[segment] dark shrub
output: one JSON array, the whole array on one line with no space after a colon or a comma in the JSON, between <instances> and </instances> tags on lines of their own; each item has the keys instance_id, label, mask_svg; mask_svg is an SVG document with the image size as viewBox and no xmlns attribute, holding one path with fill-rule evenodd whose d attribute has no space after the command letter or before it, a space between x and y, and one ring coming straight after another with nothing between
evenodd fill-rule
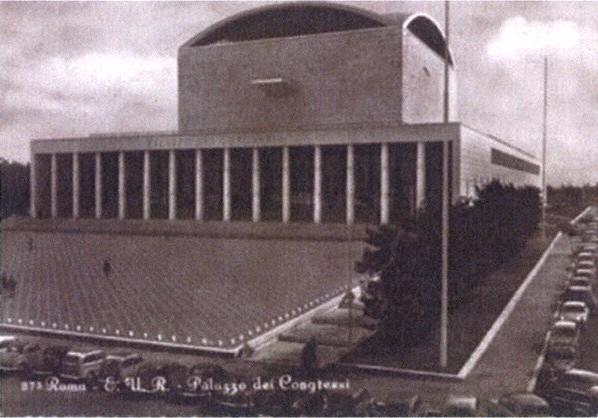
<instances>
[{"instance_id":1,"label":"dark shrub","mask_svg":"<svg viewBox=\"0 0 598 418\"><path fill-rule=\"evenodd\" d=\"M405 343L414 337L424 337L438 318L440 291L441 226L439 213L421 211L417 218L403 225L386 225L368 231L367 245L361 260L356 263L356 271L373 277L365 285L362 294L366 314L380 320L380 333L382 337L399 343ZM517 188L494 181L478 191L478 199L466 200L452 206L450 211L449 234L449 306L453 308L466 300L476 286L491 272L520 253L529 237L537 228L541 214L539 189L530 187Z\"/></svg>"}]
</instances>

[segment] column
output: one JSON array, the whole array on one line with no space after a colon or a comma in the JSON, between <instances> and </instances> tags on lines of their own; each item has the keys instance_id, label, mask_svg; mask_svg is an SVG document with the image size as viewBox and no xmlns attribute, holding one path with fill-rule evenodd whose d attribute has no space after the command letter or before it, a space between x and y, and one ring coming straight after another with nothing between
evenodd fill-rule
<instances>
[{"instance_id":1,"label":"column","mask_svg":"<svg viewBox=\"0 0 598 418\"><path fill-rule=\"evenodd\" d=\"M252 151L252 222L259 222L261 216L260 211L261 207L260 202L260 175L259 152L259 148L253 148Z\"/></svg>"},{"instance_id":2,"label":"column","mask_svg":"<svg viewBox=\"0 0 598 418\"><path fill-rule=\"evenodd\" d=\"M313 216L314 223L318 224L321 223L322 205L322 161L321 146L317 145L314 148L314 183L313 206L314 211Z\"/></svg>"},{"instance_id":3,"label":"column","mask_svg":"<svg viewBox=\"0 0 598 418\"><path fill-rule=\"evenodd\" d=\"M102 170L101 153L97 152L99 153L95 153L95 217L100 220L102 216Z\"/></svg>"},{"instance_id":4,"label":"column","mask_svg":"<svg viewBox=\"0 0 598 418\"><path fill-rule=\"evenodd\" d=\"M355 194L354 171L354 146L350 144L347 146L346 187L346 223L350 225L354 224L354 202Z\"/></svg>"},{"instance_id":5,"label":"column","mask_svg":"<svg viewBox=\"0 0 598 418\"><path fill-rule=\"evenodd\" d=\"M51 217L53 218L57 217L57 208L58 210L57 201L57 156L54 152L51 156L51 164L50 168L51 184Z\"/></svg>"},{"instance_id":6,"label":"column","mask_svg":"<svg viewBox=\"0 0 598 418\"><path fill-rule=\"evenodd\" d=\"M150 202L151 191L150 172L150 154L149 150L145 150L143 156L143 185L142 189L143 211L143 219L146 220L150 219L151 215Z\"/></svg>"},{"instance_id":7,"label":"column","mask_svg":"<svg viewBox=\"0 0 598 418\"><path fill-rule=\"evenodd\" d=\"M126 202L125 179L125 154L122 150L118 154L118 219L125 219L126 209Z\"/></svg>"},{"instance_id":8,"label":"column","mask_svg":"<svg viewBox=\"0 0 598 418\"><path fill-rule=\"evenodd\" d=\"M388 224L389 220L389 152L387 143L383 143L381 146L381 158L380 167L381 171L380 178L381 182L380 187L380 224Z\"/></svg>"},{"instance_id":9,"label":"column","mask_svg":"<svg viewBox=\"0 0 598 418\"><path fill-rule=\"evenodd\" d=\"M203 179L202 156L202 149L196 149L195 152L195 219L200 221L203 220Z\"/></svg>"},{"instance_id":10,"label":"column","mask_svg":"<svg viewBox=\"0 0 598 418\"><path fill-rule=\"evenodd\" d=\"M223 222L229 222L231 218L231 200L230 177L230 148L224 148L223 153Z\"/></svg>"},{"instance_id":11,"label":"column","mask_svg":"<svg viewBox=\"0 0 598 418\"><path fill-rule=\"evenodd\" d=\"M426 191L426 175L425 152L425 142L417 142L416 167L416 210L419 210L425 207Z\"/></svg>"},{"instance_id":12,"label":"column","mask_svg":"<svg viewBox=\"0 0 598 418\"><path fill-rule=\"evenodd\" d=\"M170 221L176 219L176 196L177 192L176 187L177 183L176 172L176 159L175 150L169 150L169 168L168 181L168 217Z\"/></svg>"},{"instance_id":13,"label":"column","mask_svg":"<svg viewBox=\"0 0 598 418\"><path fill-rule=\"evenodd\" d=\"M72 156L72 169L73 171L72 176L73 204L73 218L78 218L80 210L80 174L79 153L74 152Z\"/></svg>"},{"instance_id":14,"label":"column","mask_svg":"<svg viewBox=\"0 0 598 418\"><path fill-rule=\"evenodd\" d=\"M290 220L290 163L289 148L285 145L282 150L282 221L287 224Z\"/></svg>"},{"instance_id":15,"label":"column","mask_svg":"<svg viewBox=\"0 0 598 418\"><path fill-rule=\"evenodd\" d=\"M30 215L33 219L38 217L37 208L38 199L37 188L37 158L36 154L31 153L30 174Z\"/></svg>"}]
</instances>

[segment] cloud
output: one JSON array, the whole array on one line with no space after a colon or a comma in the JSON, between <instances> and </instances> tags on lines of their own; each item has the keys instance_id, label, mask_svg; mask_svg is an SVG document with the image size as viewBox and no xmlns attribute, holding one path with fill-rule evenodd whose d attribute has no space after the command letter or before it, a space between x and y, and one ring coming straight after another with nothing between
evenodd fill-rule
<instances>
[{"instance_id":1,"label":"cloud","mask_svg":"<svg viewBox=\"0 0 598 418\"><path fill-rule=\"evenodd\" d=\"M549 62L548 83L548 140L547 173L549 183L596 181L595 172L587 170L589 166L598 164L598 148L592 143L598 117L598 96L595 92L598 87L598 62L596 58L596 46L598 42L598 32L588 22L558 18L528 19L518 14L502 22L497 31L485 44L486 66L479 69L486 74L486 79L475 78L479 89L488 84L493 85L493 94L482 98L484 108L493 110L496 122L494 131L505 137L526 142L540 155L543 101L543 60L546 56ZM507 119L509 123L500 125Z\"/></svg>"},{"instance_id":2,"label":"cloud","mask_svg":"<svg viewBox=\"0 0 598 418\"><path fill-rule=\"evenodd\" d=\"M570 58L575 55L579 55L584 45L591 45L598 40L598 33L592 30L581 27L575 22L567 20L529 21L522 16L516 16L506 20L501 26L498 35L486 46L486 52L489 58L495 60L516 59L525 58L531 55L556 55Z\"/></svg>"}]
</instances>

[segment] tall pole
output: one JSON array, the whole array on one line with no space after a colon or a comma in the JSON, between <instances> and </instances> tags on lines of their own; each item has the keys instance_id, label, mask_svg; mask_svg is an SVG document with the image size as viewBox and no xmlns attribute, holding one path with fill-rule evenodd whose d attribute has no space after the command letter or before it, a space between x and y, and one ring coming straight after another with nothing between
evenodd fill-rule
<instances>
[{"instance_id":1,"label":"tall pole","mask_svg":"<svg viewBox=\"0 0 598 418\"><path fill-rule=\"evenodd\" d=\"M440 336L440 364L441 368L447 368L448 338L448 240L449 218L449 163L448 158L449 148L449 144L447 140L443 141L442 166L442 217L441 268L441 313ZM443 120L446 125L449 121L449 46L449 1L445 0L445 39L444 62L444 116Z\"/></svg>"},{"instance_id":2,"label":"tall pole","mask_svg":"<svg viewBox=\"0 0 598 418\"><path fill-rule=\"evenodd\" d=\"M546 240L546 217L547 195L546 172L546 158L547 136L547 112L548 108L547 95L548 67L548 60L546 56L544 58L544 84L543 89L544 95L543 118L542 154L542 203L541 201L542 217L541 224L542 238Z\"/></svg>"}]
</instances>

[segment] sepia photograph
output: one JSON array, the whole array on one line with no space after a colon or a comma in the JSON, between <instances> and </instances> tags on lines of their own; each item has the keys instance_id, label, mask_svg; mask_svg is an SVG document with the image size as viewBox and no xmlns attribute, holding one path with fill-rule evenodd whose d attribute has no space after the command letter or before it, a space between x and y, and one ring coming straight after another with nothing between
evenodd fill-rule
<instances>
[{"instance_id":1,"label":"sepia photograph","mask_svg":"<svg viewBox=\"0 0 598 418\"><path fill-rule=\"evenodd\" d=\"M0 388L0 416L64 417L257 416L355 417L598 416L598 57L598 1L0 1Z\"/></svg>"}]
</instances>

